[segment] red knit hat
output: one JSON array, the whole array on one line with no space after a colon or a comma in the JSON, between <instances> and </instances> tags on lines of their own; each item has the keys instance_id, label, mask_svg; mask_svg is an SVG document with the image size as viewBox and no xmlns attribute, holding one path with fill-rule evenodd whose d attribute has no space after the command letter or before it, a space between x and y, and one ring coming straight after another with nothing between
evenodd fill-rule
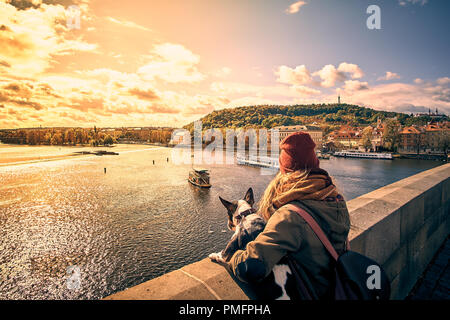
<instances>
[{"instance_id":1,"label":"red knit hat","mask_svg":"<svg viewBox=\"0 0 450 320\"><path fill-rule=\"evenodd\" d=\"M316 145L308 133L302 132L295 132L286 137L281 143L280 146L281 152L279 158L280 170L282 173L291 172L298 170L318 168L319 166L319 161L316 156L314 149Z\"/></svg>"}]
</instances>

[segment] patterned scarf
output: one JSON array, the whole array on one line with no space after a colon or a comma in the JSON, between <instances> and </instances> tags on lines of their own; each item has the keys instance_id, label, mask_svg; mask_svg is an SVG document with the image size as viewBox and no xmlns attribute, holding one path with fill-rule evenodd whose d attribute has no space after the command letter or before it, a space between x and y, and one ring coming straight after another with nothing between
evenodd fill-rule
<instances>
[{"instance_id":1,"label":"patterned scarf","mask_svg":"<svg viewBox=\"0 0 450 320\"><path fill-rule=\"evenodd\" d=\"M325 170L317 168L319 169L312 169L306 178L300 180L287 182L280 186L280 195L273 200L272 206L275 210L288 203L295 200L325 200L328 198L338 198L339 195L334 184L333 183L331 178Z\"/></svg>"}]
</instances>

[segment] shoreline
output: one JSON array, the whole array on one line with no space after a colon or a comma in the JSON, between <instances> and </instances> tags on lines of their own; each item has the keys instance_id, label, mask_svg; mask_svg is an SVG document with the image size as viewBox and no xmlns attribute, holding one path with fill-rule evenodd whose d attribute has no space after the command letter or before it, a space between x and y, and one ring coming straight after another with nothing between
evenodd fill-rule
<instances>
[{"instance_id":1,"label":"shoreline","mask_svg":"<svg viewBox=\"0 0 450 320\"><path fill-rule=\"evenodd\" d=\"M68 153L57 155L44 155L16 156L9 158L0 159L0 168L4 167L30 164L62 160L82 159L91 156L104 156L95 154L97 152L107 149L117 151L119 154L137 151L140 150L128 150L140 147L145 147L149 149L160 148L174 148L174 145L163 145L144 143L121 143L109 146L95 147L88 145L64 146L32 145L10 144L2 144L0 146L0 154L3 149L11 148L13 150L16 148L59 148L57 149L66 148ZM411 159L416 160L439 161L446 162L445 157L433 155L420 155L418 158L417 155L393 153L393 159ZM235 146L233 152L248 152L248 149L240 149ZM192 152L194 149L192 146L178 146L182 148L190 148ZM222 148L223 152L232 151L225 148ZM270 155L270 148L268 152Z\"/></svg>"},{"instance_id":2,"label":"shoreline","mask_svg":"<svg viewBox=\"0 0 450 320\"><path fill-rule=\"evenodd\" d=\"M91 157L99 157L107 155L97 154L96 153L106 149L115 148L114 151L126 153L131 152L140 151L141 149L130 147L132 148L121 148L121 145L117 145L104 147L79 146L54 146L40 145L34 146L26 145L4 144L0 144L0 152L5 149L10 148L14 151L15 148L41 147L44 148L67 148L67 153L61 154L38 155L22 156L24 157L14 156L10 158L0 158L0 168L11 166L15 166L45 162L67 160L85 159ZM133 144L133 146L140 147L144 146L148 149L153 149L157 147L155 146ZM124 144L122 146L131 146L127 144ZM80 152L76 150L80 148Z\"/></svg>"}]
</instances>

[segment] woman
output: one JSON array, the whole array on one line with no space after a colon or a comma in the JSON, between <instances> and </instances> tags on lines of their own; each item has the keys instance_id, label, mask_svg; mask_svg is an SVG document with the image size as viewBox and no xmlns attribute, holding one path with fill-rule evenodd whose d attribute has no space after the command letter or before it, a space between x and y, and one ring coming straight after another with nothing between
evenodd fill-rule
<instances>
[{"instance_id":1,"label":"woman","mask_svg":"<svg viewBox=\"0 0 450 320\"><path fill-rule=\"evenodd\" d=\"M319 168L319 162L314 151L315 145L309 134L302 132L296 132L285 138L280 145L281 150L279 159L280 171L268 186L260 202L259 212L267 222L265 229L256 239L248 244L245 250L240 250L235 253L229 262L229 266L234 274L242 281L252 283L258 283L267 276L273 268L288 252L308 276L310 283L319 299L331 296L331 280L333 275L332 258L307 223L295 212L282 207L289 203L293 204L306 210L316 221L326 234L338 253L344 252L346 245L346 241L350 226L349 216L345 201L337 191L330 177L326 171Z\"/></svg>"}]
</instances>

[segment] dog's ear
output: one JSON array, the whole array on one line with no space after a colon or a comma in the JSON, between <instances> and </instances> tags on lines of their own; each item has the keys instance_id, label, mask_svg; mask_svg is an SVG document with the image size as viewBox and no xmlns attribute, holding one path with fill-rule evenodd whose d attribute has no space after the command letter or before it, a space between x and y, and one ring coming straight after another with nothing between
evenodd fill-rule
<instances>
[{"instance_id":1,"label":"dog's ear","mask_svg":"<svg viewBox=\"0 0 450 320\"><path fill-rule=\"evenodd\" d=\"M236 211L237 207L236 205L224 199L219 196L219 198L222 203L226 208L227 209L229 214L232 214Z\"/></svg>"},{"instance_id":2,"label":"dog's ear","mask_svg":"<svg viewBox=\"0 0 450 320\"><path fill-rule=\"evenodd\" d=\"M244 199L249 205L250 203L250 206L253 206L254 202L254 197L252 188L249 188L246 193Z\"/></svg>"}]
</instances>

